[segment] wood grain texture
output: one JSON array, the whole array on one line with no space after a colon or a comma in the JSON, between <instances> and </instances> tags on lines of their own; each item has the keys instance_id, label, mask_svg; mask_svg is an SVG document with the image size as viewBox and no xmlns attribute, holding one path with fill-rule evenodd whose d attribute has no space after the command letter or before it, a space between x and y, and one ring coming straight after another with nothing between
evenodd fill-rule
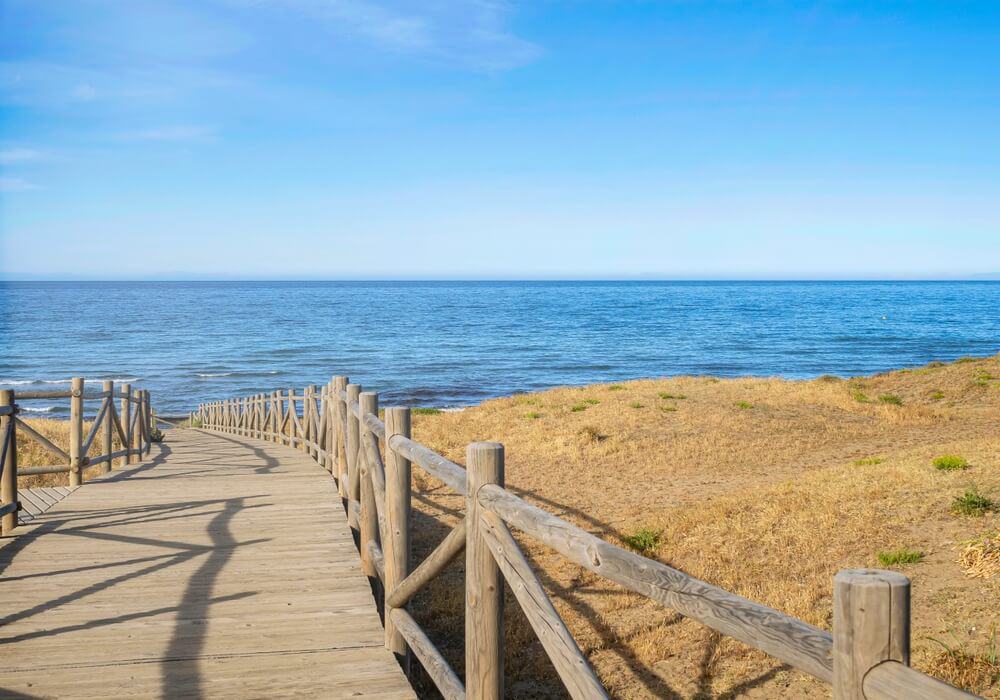
<instances>
[{"instance_id":1,"label":"wood grain texture","mask_svg":"<svg viewBox=\"0 0 1000 700\"><path fill-rule=\"evenodd\" d=\"M391 591L387 598L386 604L390 607L403 607L431 580L447 567L460 554L464 551L466 542L466 520L463 518L425 559L407 576L395 586L387 589Z\"/></svg>"},{"instance_id":2,"label":"wood grain texture","mask_svg":"<svg viewBox=\"0 0 1000 700\"><path fill-rule=\"evenodd\" d=\"M537 539L577 564L627 588L659 602L710 627L764 651L789 664L828 682L833 680L832 638L829 633L782 613L694 578L678 570L608 543L498 487L486 485L479 490L479 502L511 525Z\"/></svg>"},{"instance_id":3,"label":"wood grain texture","mask_svg":"<svg viewBox=\"0 0 1000 700\"><path fill-rule=\"evenodd\" d=\"M450 461L426 447L402 435L394 435L389 438L389 448L418 465L428 473L441 481L460 494L466 494L466 470L460 466Z\"/></svg>"},{"instance_id":4,"label":"wood grain texture","mask_svg":"<svg viewBox=\"0 0 1000 700\"><path fill-rule=\"evenodd\" d=\"M69 429L69 464L70 468L69 477L69 486L79 485L82 480L81 470L82 458L85 454L82 450L83 412L83 402L84 380L80 377L73 377L71 382L70 414Z\"/></svg>"},{"instance_id":5,"label":"wood grain texture","mask_svg":"<svg viewBox=\"0 0 1000 700\"><path fill-rule=\"evenodd\" d=\"M465 639L466 693L474 700L498 700L504 696L503 610L503 591L501 573L480 526L480 512L483 508L478 497L479 490L490 484L501 491L504 483L504 447L498 443L480 442L470 444L467 449L468 479L468 492L466 498L466 520L467 527L466 550Z\"/></svg>"},{"instance_id":6,"label":"wood grain texture","mask_svg":"<svg viewBox=\"0 0 1000 700\"><path fill-rule=\"evenodd\" d=\"M387 447L385 468L386 528L388 536L383 544L387 555L386 590L391 591L409 575L411 556L411 463L402 455ZM408 440L411 434L411 409L399 407L388 407L385 412L384 434L388 437L397 436ZM386 617L385 644L396 655L404 669L409 670L410 661L405 640L391 617ZM405 603L396 602L392 607L402 607Z\"/></svg>"},{"instance_id":7,"label":"wood grain texture","mask_svg":"<svg viewBox=\"0 0 1000 700\"><path fill-rule=\"evenodd\" d=\"M330 475L300 452L268 442L197 430L170 430L145 463L97 477L47 509L0 543L0 597L4 602L0 632L0 696L99 698L213 697L416 698L383 640L383 631Z\"/></svg>"},{"instance_id":8,"label":"wood grain texture","mask_svg":"<svg viewBox=\"0 0 1000 700\"><path fill-rule=\"evenodd\" d=\"M9 412L0 418L0 476L0 503L5 505L16 504L18 500L16 446L16 432L17 420L15 414ZM0 533L5 535L15 529L18 523L16 512L9 512L0 517ZM0 390L0 406L12 408L15 402L13 390Z\"/></svg>"},{"instance_id":9,"label":"wood grain texture","mask_svg":"<svg viewBox=\"0 0 1000 700\"><path fill-rule=\"evenodd\" d=\"M908 666L910 654L910 583L908 578L896 572L861 569L839 571L834 578L833 697L837 700L865 700L864 680L869 670L885 661L895 661Z\"/></svg>"},{"instance_id":10,"label":"wood grain texture","mask_svg":"<svg viewBox=\"0 0 1000 700\"><path fill-rule=\"evenodd\" d=\"M446 700L464 700L467 696L460 680L434 645L412 617L403 608L397 608L389 611L388 616L413 651L436 686Z\"/></svg>"},{"instance_id":11,"label":"wood grain texture","mask_svg":"<svg viewBox=\"0 0 1000 700\"><path fill-rule=\"evenodd\" d=\"M865 700L898 700L902 698L909 700L967 700L980 697L929 676L900 662L886 661L869 670L863 680L863 689Z\"/></svg>"},{"instance_id":12,"label":"wood grain texture","mask_svg":"<svg viewBox=\"0 0 1000 700\"><path fill-rule=\"evenodd\" d=\"M607 693L562 620L503 521L493 513L484 509L481 513L480 531L486 539L494 558L569 694L575 700L584 700L608 697Z\"/></svg>"}]
</instances>

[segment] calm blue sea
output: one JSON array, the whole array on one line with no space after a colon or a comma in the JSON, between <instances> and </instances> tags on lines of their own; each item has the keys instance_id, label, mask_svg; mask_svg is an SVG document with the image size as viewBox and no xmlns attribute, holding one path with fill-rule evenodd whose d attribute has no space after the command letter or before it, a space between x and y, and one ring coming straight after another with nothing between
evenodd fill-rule
<instances>
[{"instance_id":1,"label":"calm blue sea","mask_svg":"<svg viewBox=\"0 0 1000 700\"><path fill-rule=\"evenodd\" d=\"M73 375L131 381L152 391L156 408L163 414L183 414L202 401L327 381L339 372L382 394L382 403L452 407L475 403L486 398L555 386L684 374L729 376L770 375L799 378L823 374L856 375L970 355L1000 352L1000 282L238 282L50 283L0 283L0 387L58 388ZM28 404L35 412L65 414L65 401L38 401Z\"/></svg>"}]
</instances>

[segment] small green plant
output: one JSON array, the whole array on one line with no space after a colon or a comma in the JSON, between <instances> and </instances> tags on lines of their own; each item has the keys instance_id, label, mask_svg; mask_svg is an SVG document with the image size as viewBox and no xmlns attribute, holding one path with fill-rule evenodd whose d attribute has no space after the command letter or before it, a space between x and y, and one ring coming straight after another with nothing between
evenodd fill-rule
<instances>
[{"instance_id":1,"label":"small green plant","mask_svg":"<svg viewBox=\"0 0 1000 700\"><path fill-rule=\"evenodd\" d=\"M976 376L977 380L991 381L997 378L989 372L983 372Z\"/></svg>"},{"instance_id":2,"label":"small green plant","mask_svg":"<svg viewBox=\"0 0 1000 700\"><path fill-rule=\"evenodd\" d=\"M526 414L526 418L531 419L536 419L541 418L542 414L538 412L530 412Z\"/></svg>"},{"instance_id":3,"label":"small green plant","mask_svg":"<svg viewBox=\"0 0 1000 700\"><path fill-rule=\"evenodd\" d=\"M665 406L660 406L660 410L666 412L673 412L677 411L677 406L667 405Z\"/></svg>"},{"instance_id":4,"label":"small green plant","mask_svg":"<svg viewBox=\"0 0 1000 700\"><path fill-rule=\"evenodd\" d=\"M834 375L828 374L824 374L817 378L817 381L829 383L833 383L841 381L841 377Z\"/></svg>"},{"instance_id":5,"label":"small green plant","mask_svg":"<svg viewBox=\"0 0 1000 700\"><path fill-rule=\"evenodd\" d=\"M621 539L628 547L641 554L646 554L656 549L660 542L662 535L662 531L649 528L642 528L630 535L622 535Z\"/></svg>"},{"instance_id":6,"label":"small green plant","mask_svg":"<svg viewBox=\"0 0 1000 700\"><path fill-rule=\"evenodd\" d=\"M989 382L984 379L975 379L973 383L976 387L985 388L989 386Z\"/></svg>"},{"instance_id":7,"label":"small green plant","mask_svg":"<svg viewBox=\"0 0 1000 700\"><path fill-rule=\"evenodd\" d=\"M864 403L868 403L870 400L866 394L860 390L854 390L851 395L854 400L858 402Z\"/></svg>"},{"instance_id":8,"label":"small green plant","mask_svg":"<svg viewBox=\"0 0 1000 700\"><path fill-rule=\"evenodd\" d=\"M972 516L983 516L987 512L996 510L996 505L993 500L979 493L976 487L967 488L962 495L953 497L952 508L952 512L958 514Z\"/></svg>"},{"instance_id":9,"label":"small green plant","mask_svg":"<svg viewBox=\"0 0 1000 700\"><path fill-rule=\"evenodd\" d=\"M164 438L164 434L161 430L157 428L153 428L150 432L149 437L150 441L154 443L158 443L162 442Z\"/></svg>"},{"instance_id":10,"label":"small green plant","mask_svg":"<svg viewBox=\"0 0 1000 700\"><path fill-rule=\"evenodd\" d=\"M751 409L755 406L752 403L744 401L738 401L733 404L738 408L746 410Z\"/></svg>"},{"instance_id":11,"label":"small green plant","mask_svg":"<svg viewBox=\"0 0 1000 700\"><path fill-rule=\"evenodd\" d=\"M608 436L600 433L597 427L588 425L580 429L578 433L585 441L592 442L603 442Z\"/></svg>"},{"instance_id":12,"label":"small green plant","mask_svg":"<svg viewBox=\"0 0 1000 700\"><path fill-rule=\"evenodd\" d=\"M854 461L854 465L858 466L862 466L875 465L883 463L885 459L881 457L870 457L866 458L862 458Z\"/></svg>"},{"instance_id":13,"label":"small green plant","mask_svg":"<svg viewBox=\"0 0 1000 700\"><path fill-rule=\"evenodd\" d=\"M980 358L969 356L964 356L957 359L956 362L957 364L975 362L979 360Z\"/></svg>"},{"instance_id":14,"label":"small green plant","mask_svg":"<svg viewBox=\"0 0 1000 700\"><path fill-rule=\"evenodd\" d=\"M644 408L644 404L643 404L639 402L632 402L628 405L633 408L638 409Z\"/></svg>"},{"instance_id":15,"label":"small green plant","mask_svg":"<svg viewBox=\"0 0 1000 700\"><path fill-rule=\"evenodd\" d=\"M878 559L881 565L886 566L898 566L917 563L924 559L924 554L917 550L903 547L893 550L883 551L878 553Z\"/></svg>"},{"instance_id":16,"label":"small green plant","mask_svg":"<svg viewBox=\"0 0 1000 700\"><path fill-rule=\"evenodd\" d=\"M589 407L586 404L581 403L570 406L570 412L580 412L585 410Z\"/></svg>"},{"instance_id":17,"label":"small green plant","mask_svg":"<svg viewBox=\"0 0 1000 700\"><path fill-rule=\"evenodd\" d=\"M608 391L619 391L624 389L623 385L617 384L612 384L607 387Z\"/></svg>"},{"instance_id":18,"label":"small green plant","mask_svg":"<svg viewBox=\"0 0 1000 700\"><path fill-rule=\"evenodd\" d=\"M667 392L659 392L658 395L661 399L667 399L682 400L687 398L686 395L680 394L674 394Z\"/></svg>"},{"instance_id":19,"label":"small green plant","mask_svg":"<svg viewBox=\"0 0 1000 700\"><path fill-rule=\"evenodd\" d=\"M903 401L898 395L892 394L881 394L878 398L881 403L899 406L903 405Z\"/></svg>"},{"instance_id":20,"label":"small green plant","mask_svg":"<svg viewBox=\"0 0 1000 700\"><path fill-rule=\"evenodd\" d=\"M193 418L188 421L187 424L181 427L196 428L203 428L203 423L201 418Z\"/></svg>"},{"instance_id":21,"label":"small green plant","mask_svg":"<svg viewBox=\"0 0 1000 700\"><path fill-rule=\"evenodd\" d=\"M442 410L439 408L427 407L411 407L411 413L417 415L434 415L442 413Z\"/></svg>"},{"instance_id":22,"label":"small green plant","mask_svg":"<svg viewBox=\"0 0 1000 700\"><path fill-rule=\"evenodd\" d=\"M933 389L929 395L930 399L935 401L943 399L945 396L944 392L938 389Z\"/></svg>"},{"instance_id":23,"label":"small green plant","mask_svg":"<svg viewBox=\"0 0 1000 700\"><path fill-rule=\"evenodd\" d=\"M589 405L595 405L600 403L600 401L596 399L591 398L583 399L583 403L585 403Z\"/></svg>"},{"instance_id":24,"label":"small green plant","mask_svg":"<svg viewBox=\"0 0 1000 700\"><path fill-rule=\"evenodd\" d=\"M955 455L943 455L933 459L932 463L935 468L942 471L949 471L962 470L966 469L970 466L967 460L963 457Z\"/></svg>"}]
</instances>

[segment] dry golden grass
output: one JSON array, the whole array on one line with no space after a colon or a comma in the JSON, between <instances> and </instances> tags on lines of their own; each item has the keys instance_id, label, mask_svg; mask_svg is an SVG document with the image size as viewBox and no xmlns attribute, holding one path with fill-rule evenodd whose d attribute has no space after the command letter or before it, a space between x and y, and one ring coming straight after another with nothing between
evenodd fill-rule
<instances>
[{"instance_id":1,"label":"dry golden grass","mask_svg":"<svg viewBox=\"0 0 1000 700\"><path fill-rule=\"evenodd\" d=\"M414 438L463 464L465 444L475 440L497 440L506 444L507 486L537 504L613 542L642 530L661 533L651 555L691 574L825 628L830 627L832 576L847 567L878 567L878 552L907 546L925 553L922 562L901 568L913 581L914 665L998 699L997 679L985 672L965 673L961 668L988 658L989 631L1000 626L1000 577L969 579L956 560L963 543L999 529L1000 515L962 516L951 513L952 499L972 486L1000 501L1000 381L980 378L1000 375L1000 357L908 370L854 380L709 379L688 377L561 389L489 401L463 412L416 416ZM615 697L829 697L829 687L780 666L774 660L571 565L543 547L519 538L579 643ZM564 693L534 636L508 595L507 663L513 697L560 697ZM415 601L415 614L461 670L461 566L460 562ZM462 500L428 477L416 475L416 559L426 554L465 510ZM943 454L963 455L972 467L952 472L935 470L931 460ZM934 638L955 637L954 653L944 660Z\"/></svg>"},{"instance_id":2,"label":"dry golden grass","mask_svg":"<svg viewBox=\"0 0 1000 700\"><path fill-rule=\"evenodd\" d=\"M19 467L60 465L66 463L23 431L18 431L17 436L17 447L18 463ZM65 420L41 419L29 419L25 422L60 448L68 452L69 446L69 422ZM47 486L66 485L68 481L68 474L24 475L18 478L18 487L24 489ZM102 436L98 433L91 445L88 456L94 457L102 455L101 442ZM101 465L95 468L82 470L84 480L99 474ZM82 437L86 439L92 427L92 422L85 420ZM122 448L118 437L113 431L113 451Z\"/></svg>"}]
</instances>

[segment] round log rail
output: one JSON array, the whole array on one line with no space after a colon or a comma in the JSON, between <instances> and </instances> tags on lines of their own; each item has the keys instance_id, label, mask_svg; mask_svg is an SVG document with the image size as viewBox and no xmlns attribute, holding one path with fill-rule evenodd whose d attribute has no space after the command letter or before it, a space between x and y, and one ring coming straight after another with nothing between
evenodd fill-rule
<instances>
[{"instance_id":1,"label":"round log rail","mask_svg":"<svg viewBox=\"0 0 1000 700\"><path fill-rule=\"evenodd\" d=\"M892 572L840 572L834 585L834 634L602 540L507 491L503 485L503 447L495 443L474 443L467 454L474 476L471 489L469 471L410 438L408 409L386 408L384 422L378 418L378 398L342 376L334 376L327 385L275 393L270 403L262 395L201 405L197 412L203 428L275 440L304 451L334 478L352 527L358 531L359 553L384 612L386 643L407 670L411 651L446 699L503 697L503 627L502 580L506 580L572 698L608 697L507 526L546 545L578 565L833 685L835 700L904 698L954 700L975 697L909 667L909 581ZM404 606L464 551L466 556L466 687ZM410 464L414 464L466 498L467 513L423 561L410 569ZM302 401L301 415L294 402Z\"/></svg>"},{"instance_id":2,"label":"round log rail","mask_svg":"<svg viewBox=\"0 0 1000 700\"><path fill-rule=\"evenodd\" d=\"M83 483L83 470L99 466L106 472L110 470L113 460L121 457L127 460L131 454L136 461L151 450L151 434L154 420L149 391L137 389L133 392L127 383L117 392L112 380L103 380L103 390L99 392L86 391L84 378L75 377L70 380L70 389L35 391L0 390L0 434L3 440L0 481L4 485L0 489L0 532L6 534L17 527L16 511L20 508L17 491L17 478L49 474L68 474L68 485L75 486ZM69 398L69 449L63 449L21 417L18 402L26 400ZM17 432L39 445L62 463L54 465L20 465L17 456ZM89 431L84 435L85 408L87 400L102 402L95 414ZM117 434L123 448L112 452L113 438ZM101 455L87 456L95 443L100 445ZM115 399L120 399L124 421L120 418L115 406Z\"/></svg>"}]
</instances>

